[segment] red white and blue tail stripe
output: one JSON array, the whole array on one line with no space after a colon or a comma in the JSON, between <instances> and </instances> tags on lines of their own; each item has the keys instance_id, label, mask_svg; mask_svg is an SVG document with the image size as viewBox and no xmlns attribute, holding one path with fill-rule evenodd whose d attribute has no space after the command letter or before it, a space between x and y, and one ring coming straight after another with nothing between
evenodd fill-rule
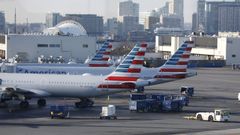
<instances>
[{"instance_id":1,"label":"red white and blue tail stripe","mask_svg":"<svg viewBox=\"0 0 240 135\"><path fill-rule=\"evenodd\" d=\"M146 43L141 43L143 44L137 44L125 58L120 65L116 68L114 72L107 76L107 77L105 80L104 84L99 85L98 89L99 88L105 88L124 89L134 89L135 87L134 83L139 79L144 60L145 53L147 45Z\"/></svg>"},{"instance_id":2,"label":"red white and blue tail stripe","mask_svg":"<svg viewBox=\"0 0 240 135\"><path fill-rule=\"evenodd\" d=\"M159 69L158 75L155 76L155 78L164 79L162 78L171 79L178 79L185 78L187 73L187 67L190 57L191 52L193 45L193 41L185 41L169 60L162 66Z\"/></svg>"},{"instance_id":3,"label":"red white and blue tail stripe","mask_svg":"<svg viewBox=\"0 0 240 135\"><path fill-rule=\"evenodd\" d=\"M89 64L89 67L108 67L112 65L107 61L110 59L110 56L112 48L112 44L108 43L110 42L105 42L101 48L100 48L96 54L91 60L88 64Z\"/></svg>"}]
</instances>

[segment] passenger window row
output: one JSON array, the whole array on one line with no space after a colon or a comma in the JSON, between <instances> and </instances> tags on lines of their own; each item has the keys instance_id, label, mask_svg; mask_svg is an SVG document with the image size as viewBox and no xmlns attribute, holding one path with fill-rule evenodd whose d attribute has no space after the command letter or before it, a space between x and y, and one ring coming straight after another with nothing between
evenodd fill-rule
<instances>
[{"instance_id":1,"label":"passenger window row","mask_svg":"<svg viewBox=\"0 0 240 135\"><path fill-rule=\"evenodd\" d=\"M87 86L94 86L98 85L95 83L83 82L79 83L81 82L63 82L49 81L51 82L47 82L51 85L69 85L82 86L80 87ZM30 80L2 80L2 83L13 83L20 84L18 83L23 84L33 84L34 82Z\"/></svg>"},{"instance_id":2,"label":"passenger window row","mask_svg":"<svg viewBox=\"0 0 240 135\"><path fill-rule=\"evenodd\" d=\"M56 85L62 85L60 84L65 85L69 85L82 86L93 86L97 85L94 83L80 82L82 83L78 82L60 82L50 81L49 84Z\"/></svg>"}]
</instances>

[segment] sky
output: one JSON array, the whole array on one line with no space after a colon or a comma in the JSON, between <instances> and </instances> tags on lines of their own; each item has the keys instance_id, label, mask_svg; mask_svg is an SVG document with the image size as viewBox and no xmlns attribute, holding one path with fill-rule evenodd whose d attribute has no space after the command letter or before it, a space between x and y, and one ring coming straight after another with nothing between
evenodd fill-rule
<instances>
[{"instance_id":1,"label":"sky","mask_svg":"<svg viewBox=\"0 0 240 135\"><path fill-rule=\"evenodd\" d=\"M127 1L125 0L0 0L0 11L4 11L5 13L6 21L12 23L14 20L14 11L16 7L17 13L17 22L20 23L25 23L28 18L29 23L30 22L45 22L45 17L46 13L56 12L60 12L62 14L72 13L89 14L96 14L104 17L104 19L113 17L117 17L118 11L118 6L119 2L123 1ZM152 9L163 7L168 0L133 0L133 2L139 3L140 7L140 12L154 10ZM196 4L197 0L184 0L184 14L185 22L190 23L192 19L192 13L197 11L196 10Z\"/></svg>"}]
</instances>

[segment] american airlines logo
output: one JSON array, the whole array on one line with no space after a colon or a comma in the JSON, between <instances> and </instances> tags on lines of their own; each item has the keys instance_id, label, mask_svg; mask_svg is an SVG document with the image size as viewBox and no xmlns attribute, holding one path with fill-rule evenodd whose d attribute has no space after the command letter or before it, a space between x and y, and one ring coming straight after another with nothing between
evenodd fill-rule
<instances>
[{"instance_id":1,"label":"american airlines logo","mask_svg":"<svg viewBox=\"0 0 240 135\"><path fill-rule=\"evenodd\" d=\"M43 70L32 70L21 68L16 68L16 72L19 73L25 73L40 74L67 74L67 72L65 71L57 71L49 69L47 70L41 71Z\"/></svg>"}]
</instances>

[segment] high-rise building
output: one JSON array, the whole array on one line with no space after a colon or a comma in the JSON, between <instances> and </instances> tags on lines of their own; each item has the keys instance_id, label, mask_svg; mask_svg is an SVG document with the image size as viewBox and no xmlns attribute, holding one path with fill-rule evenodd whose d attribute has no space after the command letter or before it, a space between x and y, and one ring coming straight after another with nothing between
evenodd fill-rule
<instances>
[{"instance_id":1,"label":"high-rise building","mask_svg":"<svg viewBox=\"0 0 240 135\"><path fill-rule=\"evenodd\" d=\"M106 25L106 29L110 34L117 35L118 31L118 23L117 18L110 18L112 19L107 19Z\"/></svg>"},{"instance_id":2,"label":"high-rise building","mask_svg":"<svg viewBox=\"0 0 240 135\"><path fill-rule=\"evenodd\" d=\"M4 12L0 12L0 33L5 33L5 16Z\"/></svg>"},{"instance_id":3,"label":"high-rise building","mask_svg":"<svg viewBox=\"0 0 240 135\"><path fill-rule=\"evenodd\" d=\"M62 22L62 15L61 17L60 13L48 13L46 16L46 27L49 27L47 28L52 27L53 27L57 25L61 20Z\"/></svg>"},{"instance_id":4,"label":"high-rise building","mask_svg":"<svg viewBox=\"0 0 240 135\"><path fill-rule=\"evenodd\" d=\"M181 27L185 26L184 25L184 11L183 13L184 9L184 4L183 0L170 0L168 6L169 4L169 14L177 15L181 20Z\"/></svg>"},{"instance_id":5,"label":"high-rise building","mask_svg":"<svg viewBox=\"0 0 240 135\"><path fill-rule=\"evenodd\" d=\"M79 23L84 27L87 32L87 34L91 36L95 36L102 35L103 33L103 17L99 16L98 16L95 14L66 14L66 16L62 19L65 20L73 20Z\"/></svg>"},{"instance_id":6,"label":"high-rise building","mask_svg":"<svg viewBox=\"0 0 240 135\"><path fill-rule=\"evenodd\" d=\"M179 16L175 15L171 15L167 16L163 16L162 21L162 26L168 28L181 28L181 24L182 20Z\"/></svg>"},{"instance_id":7,"label":"high-rise building","mask_svg":"<svg viewBox=\"0 0 240 135\"><path fill-rule=\"evenodd\" d=\"M206 12L206 32L209 34L216 34L220 31L240 31L239 26L240 18L240 14L239 10L240 6L238 2L206 2L206 8L205 6Z\"/></svg>"},{"instance_id":8,"label":"high-rise building","mask_svg":"<svg viewBox=\"0 0 240 135\"><path fill-rule=\"evenodd\" d=\"M152 16L148 16L146 19L144 26L144 29L147 29L151 31L154 31L155 27L156 29L156 24L160 22L160 18L158 17Z\"/></svg>"},{"instance_id":9,"label":"high-rise building","mask_svg":"<svg viewBox=\"0 0 240 135\"><path fill-rule=\"evenodd\" d=\"M120 18L120 22L122 22L121 32L120 36L121 35L123 39L126 39L128 35L129 32L133 31L137 31L139 27L138 21L138 17L130 16L123 16L121 17Z\"/></svg>"},{"instance_id":10,"label":"high-rise building","mask_svg":"<svg viewBox=\"0 0 240 135\"><path fill-rule=\"evenodd\" d=\"M172 0L170 1L168 7L169 5L168 10L169 14L174 14L174 1Z\"/></svg>"},{"instance_id":11,"label":"high-rise building","mask_svg":"<svg viewBox=\"0 0 240 135\"><path fill-rule=\"evenodd\" d=\"M166 16L169 14L169 2L167 2L166 2L164 7L163 5L163 7L158 9L159 15Z\"/></svg>"},{"instance_id":12,"label":"high-rise building","mask_svg":"<svg viewBox=\"0 0 240 135\"><path fill-rule=\"evenodd\" d=\"M183 0L170 0L168 6L169 4L169 14L173 14L177 15L181 17L183 17L183 12L184 14L183 9L184 11L184 5Z\"/></svg>"},{"instance_id":13,"label":"high-rise building","mask_svg":"<svg viewBox=\"0 0 240 135\"><path fill-rule=\"evenodd\" d=\"M240 30L240 4L239 2L235 3L231 3L233 2L229 3L220 4L218 8L218 32L226 32L224 31L231 32L239 32Z\"/></svg>"},{"instance_id":14,"label":"high-rise building","mask_svg":"<svg viewBox=\"0 0 240 135\"><path fill-rule=\"evenodd\" d=\"M139 24L140 24L144 25L145 23L146 18L150 16L151 14L152 13L148 11L146 12L139 12Z\"/></svg>"},{"instance_id":15,"label":"high-rise building","mask_svg":"<svg viewBox=\"0 0 240 135\"><path fill-rule=\"evenodd\" d=\"M197 32L198 31L197 18L197 13L193 13L192 16L192 32Z\"/></svg>"},{"instance_id":16,"label":"high-rise building","mask_svg":"<svg viewBox=\"0 0 240 135\"><path fill-rule=\"evenodd\" d=\"M198 0L197 7L197 20L198 18L197 23L197 30L199 31L203 31L201 32L205 31L206 23L205 8L206 1L204 0Z\"/></svg>"},{"instance_id":17,"label":"high-rise building","mask_svg":"<svg viewBox=\"0 0 240 135\"><path fill-rule=\"evenodd\" d=\"M118 16L130 16L139 17L139 4L137 3L132 2L134 1L129 0L127 1L121 2L119 3L119 7Z\"/></svg>"},{"instance_id":18,"label":"high-rise building","mask_svg":"<svg viewBox=\"0 0 240 135\"><path fill-rule=\"evenodd\" d=\"M205 6L206 12L205 10L206 14L206 33L209 34L217 34L218 32L218 8L220 4L224 4L226 2L206 2L206 8Z\"/></svg>"}]
</instances>

